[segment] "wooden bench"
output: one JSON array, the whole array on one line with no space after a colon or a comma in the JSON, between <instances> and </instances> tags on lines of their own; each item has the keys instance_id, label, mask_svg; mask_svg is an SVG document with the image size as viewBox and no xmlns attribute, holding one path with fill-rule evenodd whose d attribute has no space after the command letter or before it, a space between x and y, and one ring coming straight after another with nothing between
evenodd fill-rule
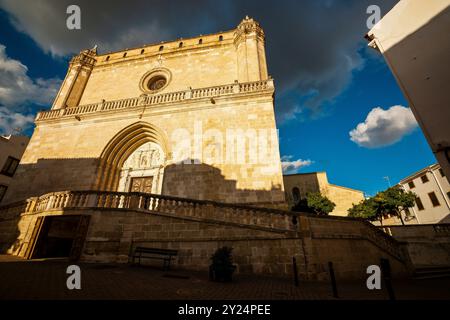
<instances>
[{"instance_id":1,"label":"wooden bench","mask_svg":"<svg viewBox=\"0 0 450 320\"><path fill-rule=\"evenodd\" d=\"M177 256L178 252L177 250L166 249L156 248L140 247L136 247L132 256L132 261L134 265L136 258L140 259L139 260L139 264L141 264L141 259L158 259L163 260L163 269L168 270L173 257Z\"/></svg>"}]
</instances>

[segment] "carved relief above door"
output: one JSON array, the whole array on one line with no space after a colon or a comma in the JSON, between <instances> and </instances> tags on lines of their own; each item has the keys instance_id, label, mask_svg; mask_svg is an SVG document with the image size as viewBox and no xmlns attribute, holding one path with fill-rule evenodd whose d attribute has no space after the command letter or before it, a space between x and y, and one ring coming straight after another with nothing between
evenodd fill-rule
<instances>
[{"instance_id":1,"label":"carved relief above door","mask_svg":"<svg viewBox=\"0 0 450 320\"><path fill-rule=\"evenodd\" d=\"M164 153L160 146L152 142L147 142L142 145L131 153L123 164L120 176L118 191L125 192L141 192L158 194L161 192L164 167L166 158Z\"/></svg>"}]
</instances>

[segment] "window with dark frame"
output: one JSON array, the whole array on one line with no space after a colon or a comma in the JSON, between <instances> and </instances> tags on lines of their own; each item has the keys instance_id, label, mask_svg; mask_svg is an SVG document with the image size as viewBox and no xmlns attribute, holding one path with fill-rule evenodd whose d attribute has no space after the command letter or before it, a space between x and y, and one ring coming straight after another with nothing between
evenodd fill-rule
<instances>
[{"instance_id":1,"label":"window with dark frame","mask_svg":"<svg viewBox=\"0 0 450 320\"><path fill-rule=\"evenodd\" d=\"M426 174L425 174L421 176L421 179L422 183L425 183L429 181L429 180Z\"/></svg>"},{"instance_id":2,"label":"window with dark frame","mask_svg":"<svg viewBox=\"0 0 450 320\"><path fill-rule=\"evenodd\" d=\"M409 181L411 182L408 182L408 185L410 189L416 188L415 187L415 185L413 181Z\"/></svg>"},{"instance_id":3,"label":"window with dark frame","mask_svg":"<svg viewBox=\"0 0 450 320\"><path fill-rule=\"evenodd\" d=\"M17 168L20 161L20 160L17 159L13 157L9 156L6 161L0 173L1 174L12 177L14 174Z\"/></svg>"},{"instance_id":4,"label":"window with dark frame","mask_svg":"<svg viewBox=\"0 0 450 320\"><path fill-rule=\"evenodd\" d=\"M450 192L447 192L447 196L450 200Z\"/></svg>"},{"instance_id":5,"label":"window with dark frame","mask_svg":"<svg viewBox=\"0 0 450 320\"><path fill-rule=\"evenodd\" d=\"M424 207L422 202L420 198L421 197L416 197L415 201L417 205L419 211L424 210Z\"/></svg>"},{"instance_id":6,"label":"window with dark frame","mask_svg":"<svg viewBox=\"0 0 450 320\"><path fill-rule=\"evenodd\" d=\"M436 192L432 192L428 193L428 195L432 203L433 207L441 206L440 205L440 203L435 193Z\"/></svg>"},{"instance_id":7,"label":"window with dark frame","mask_svg":"<svg viewBox=\"0 0 450 320\"><path fill-rule=\"evenodd\" d=\"M0 202L1 202L3 198L6 193L7 187L6 185L0 185Z\"/></svg>"},{"instance_id":8,"label":"window with dark frame","mask_svg":"<svg viewBox=\"0 0 450 320\"><path fill-rule=\"evenodd\" d=\"M445 177L445 175L441 167L439 170L439 171L441 175L441 177Z\"/></svg>"}]
</instances>

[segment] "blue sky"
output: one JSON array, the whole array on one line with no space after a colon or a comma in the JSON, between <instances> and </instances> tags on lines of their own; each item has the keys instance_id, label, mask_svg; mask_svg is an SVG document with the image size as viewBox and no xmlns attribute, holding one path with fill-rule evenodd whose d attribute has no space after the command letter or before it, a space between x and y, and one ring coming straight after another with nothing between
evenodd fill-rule
<instances>
[{"instance_id":1,"label":"blue sky","mask_svg":"<svg viewBox=\"0 0 450 320\"><path fill-rule=\"evenodd\" d=\"M327 171L329 182L362 190L369 196L387 187L387 181L382 178L389 175L392 185L404 177L436 161L421 131L413 121L408 108L392 107L408 105L389 69L380 55L368 48L363 37L367 29L364 23L367 17L365 8L371 1L306 1L301 3L283 2L261 6L251 0L245 3L233 1L218 5L210 1L201 1L205 11L185 15L186 10L161 2L145 14L140 11L124 13L125 8L116 1L106 13L100 4L91 4L87 1L79 1L86 27L76 34L55 26L65 22L64 1L43 1L38 9L28 2L0 0L0 89L15 80L29 84L26 89L12 86L10 96L0 94L0 130L5 133L16 125L26 127L38 109L48 109L60 82L65 76L68 60L75 53L98 42L100 51L105 51L160 41L231 29L247 14L254 16L262 25L266 33L266 46L269 71L275 80L277 91L275 105L281 153L292 172ZM360 126L356 142L351 140L349 132L365 121L369 114L368 126ZM380 6L386 13L397 1L380 1ZM135 7L146 6L148 2L133 1ZM38 10L51 14L48 19L42 18ZM113 17L120 17L120 27L115 23ZM31 135L32 125L24 131Z\"/></svg>"},{"instance_id":2,"label":"blue sky","mask_svg":"<svg viewBox=\"0 0 450 320\"><path fill-rule=\"evenodd\" d=\"M412 133L406 135L398 142L388 146L373 148L366 148L358 145L350 140L349 133L358 123L363 121L372 108L379 107L386 109L395 105L407 106L408 104L384 60L370 54L365 56L365 65L363 69L354 72L352 82L345 90L331 105L332 110L329 115L313 120L301 122L289 121L279 124L280 145L281 153L285 155L294 155L294 158L311 159L314 163L300 169L299 172L326 171L330 182L336 184L363 190L369 196L388 187L388 182L382 178L388 176L392 184L396 183L401 179L426 166L436 162L435 158L420 128L415 128Z\"/></svg>"}]
</instances>

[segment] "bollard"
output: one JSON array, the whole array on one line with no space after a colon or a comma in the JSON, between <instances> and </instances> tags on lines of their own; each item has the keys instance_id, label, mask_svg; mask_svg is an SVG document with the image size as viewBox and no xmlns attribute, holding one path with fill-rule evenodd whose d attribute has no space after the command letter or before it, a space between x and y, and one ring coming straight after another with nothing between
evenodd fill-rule
<instances>
[{"instance_id":1,"label":"bollard","mask_svg":"<svg viewBox=\"0 0 450 320\"><path fill-rule=\"evenodd\" d=\"M333 296L336 298L338 298L338 294L336 281L333 267L333 263L332 262L328 262L330 277L332 288Z\"/></svg>"},{"instance_id":2,"label":"bollard","mask_svg":"<svg viewBox=\"0 0 450 320\"><path fill-rule=\"evenodd\" d=\"M299 286L299 282L298 275L296 259L297 258L293 257L293 264L294 280L294 284L297 288Z\"/></svg>"},{"instance_id":3,"label":"bollard","mask_svg":"<svg viewBox=\"0 0 450 320\"><path fill-rule=\"evenodd\" d=\"M381 257L380 261L380 265L383 278L385 286L387 290L388 294L390 300L395 300L395 297L391 281L391 273L389 260Z\"/></svg>"}]
</instances>

